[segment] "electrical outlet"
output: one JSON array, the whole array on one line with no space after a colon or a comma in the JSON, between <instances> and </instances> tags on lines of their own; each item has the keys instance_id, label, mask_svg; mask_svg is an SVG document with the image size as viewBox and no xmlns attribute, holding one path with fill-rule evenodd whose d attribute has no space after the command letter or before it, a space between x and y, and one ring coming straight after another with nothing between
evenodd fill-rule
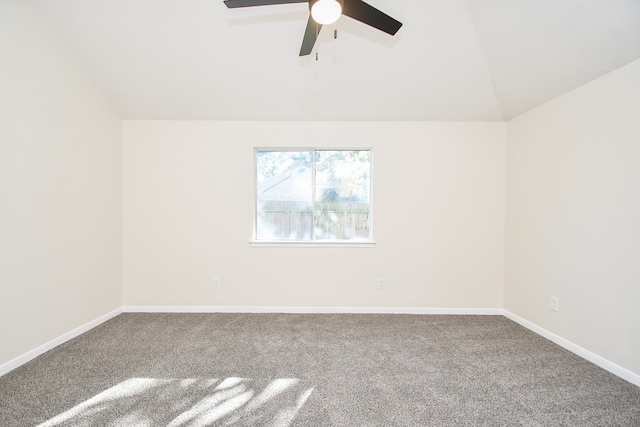
<instances>
[{"instance_id":1,"label":"electrical outlet","mask_svg":"<svg viewBox=\"0 0 640 427\"><path fill-rule=\"evenodd\" d=\"M559 299L556 297L551 297L550 309L553 311L559 311Z\"/></svg>"},{"instance_id":2,"label":"electrical outlet","mask_svg":"<svg viewBox=\"0 0 640 427\"><path fill-rule=\"evenodd\" d=\"M383 278L379 278L378 281L378 289L384 289L385 287L385 280Z\"/></svg>"},{"instance_id":3,"label":"electrical outlet","mask_svg":"<svg viewBox=\"0 0 640 427\"><path fill-rule=\"evenodd\" d=\"M213 279L212 284L212 288L216 289L220 287L220 279L216 277L216 278Z\"/></svg>"}]
</instances>

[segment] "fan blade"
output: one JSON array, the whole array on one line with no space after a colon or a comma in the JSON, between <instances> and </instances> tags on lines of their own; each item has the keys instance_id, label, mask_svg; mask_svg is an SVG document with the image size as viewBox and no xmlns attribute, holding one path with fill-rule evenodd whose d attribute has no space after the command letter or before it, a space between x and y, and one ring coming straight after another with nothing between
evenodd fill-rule
<instances>
[{"instance_id":1,"label":"fan blade","mask_svg":"<svg viewBox=\"0 0 640 427\"><path fill-rule=\"evenodd\" d=\"M344 0L342 13L345 15L378 29L391 35L395 35L403 24L361 0Z\"/></svg>"},{"instance_id":2,"label":"fan blade","mask_svg":"<svg viewBox=\"0 0 640 427\"><path fill-rule=\"evenodd\" d=\"M309 0L225 0L224 3L229 8L237 8L258 6L273 5L281 4L298 3L307 3Z\"/></svg>"},{"instance_id":3,"label":"fan blade","mask_svg":"<svg viewBox=\"0 0 640 427\"><path fill-rule=\"evenodd\" d=\"M319 32L322 27L322 25L313 20L310 15L308 21L306 28L299 56L305 56L310 54L313 49L315 43Z\"/></svg>"}]
</instances>

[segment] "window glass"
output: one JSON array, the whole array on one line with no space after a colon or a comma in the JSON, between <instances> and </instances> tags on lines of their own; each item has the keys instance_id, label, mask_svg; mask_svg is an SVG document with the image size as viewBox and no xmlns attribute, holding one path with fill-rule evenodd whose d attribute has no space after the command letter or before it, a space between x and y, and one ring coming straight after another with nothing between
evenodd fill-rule
<instances>
[{"instance_id":1,"label":"window glass","mask_svg":"<svg viewBox=\"0 0 640 427\"><path fill-rule=\"evenodd\" d=\"M258 149L256 153L256 240L320 241L371 240L370 192L371 168L371 150L266 150Z\"/></svg>"},{"instance_id":2,"label":"window glass","mask_svg":"<svg viewBox=\"0 0 640 427\"><path fill-rule=\"evenodd\" d=\"M269 239L308 240L312 238L313 215L312 170L312 152L297 151L293 152L279 151L257 151L257 239Z\"/></svg>"},{"instance_id":3,"label":"window glass","mask_svg":"<svg viewBox=\"0 0 640 427\"><path fill-rule=\"evenodd\" d=\"M316 151L315 224L316 239L331 239L344 240L369 238L370 151Z\"/></svg>"}]
</instances>

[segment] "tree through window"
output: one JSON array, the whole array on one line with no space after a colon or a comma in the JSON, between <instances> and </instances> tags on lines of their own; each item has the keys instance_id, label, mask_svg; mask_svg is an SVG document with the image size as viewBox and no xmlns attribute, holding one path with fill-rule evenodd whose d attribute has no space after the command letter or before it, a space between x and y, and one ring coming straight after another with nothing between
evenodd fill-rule
<instances>
[{"instance_id":1,"label":"tree through window","mask_svg":"<svg viewBox=\"0 0 640 427\"><path fill-rule=\"evenodd\" d=\"M256 154L256 241L371 241L371 150L289 150L257 149Z\"/></svg>"}]
</instances>

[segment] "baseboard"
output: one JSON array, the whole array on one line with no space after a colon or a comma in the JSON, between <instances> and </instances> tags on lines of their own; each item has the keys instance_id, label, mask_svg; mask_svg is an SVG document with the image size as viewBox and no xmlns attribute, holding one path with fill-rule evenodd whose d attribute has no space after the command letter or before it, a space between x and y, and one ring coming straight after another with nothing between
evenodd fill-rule
<instances>
[{"instance_id":1,"label":"baseboard","mask_svg":"<svg viewBox=\"0 0 640 427\"><path fill-rule=\"evenodd\" d=\"M122 313L122 308L118 308L85 324L46 343L1 365L0 366L0 376L4 375L44 353L67 341L76 337L111 319L116 316Z\"/></svg>"},{"instance_id":2,"label":"baseboard","mask_svg":"<svg viewBox=\"0 0 640 427\"><path fill-rule=\"evenodd\" d=\"M460 315L502 315L504 310L495 308L433 308L411 307L285 307L263 306L123 306L123 312L136 313L281 313L304 314L437 314Z\"/></svg>"},{"instance_id":3,"label":"baseboard","mask_svg":"<svg viewBox=\"0 0 640 427\"><path fill-rule=\"evenodd\" d=\"M640 375L634 373L624 368L567 340L537 325L506 310L503 310L504 316L543 337L546 338L564 348L604 369L625 380L635 385L640 387Z\"/></svg>"}]
</instances>

